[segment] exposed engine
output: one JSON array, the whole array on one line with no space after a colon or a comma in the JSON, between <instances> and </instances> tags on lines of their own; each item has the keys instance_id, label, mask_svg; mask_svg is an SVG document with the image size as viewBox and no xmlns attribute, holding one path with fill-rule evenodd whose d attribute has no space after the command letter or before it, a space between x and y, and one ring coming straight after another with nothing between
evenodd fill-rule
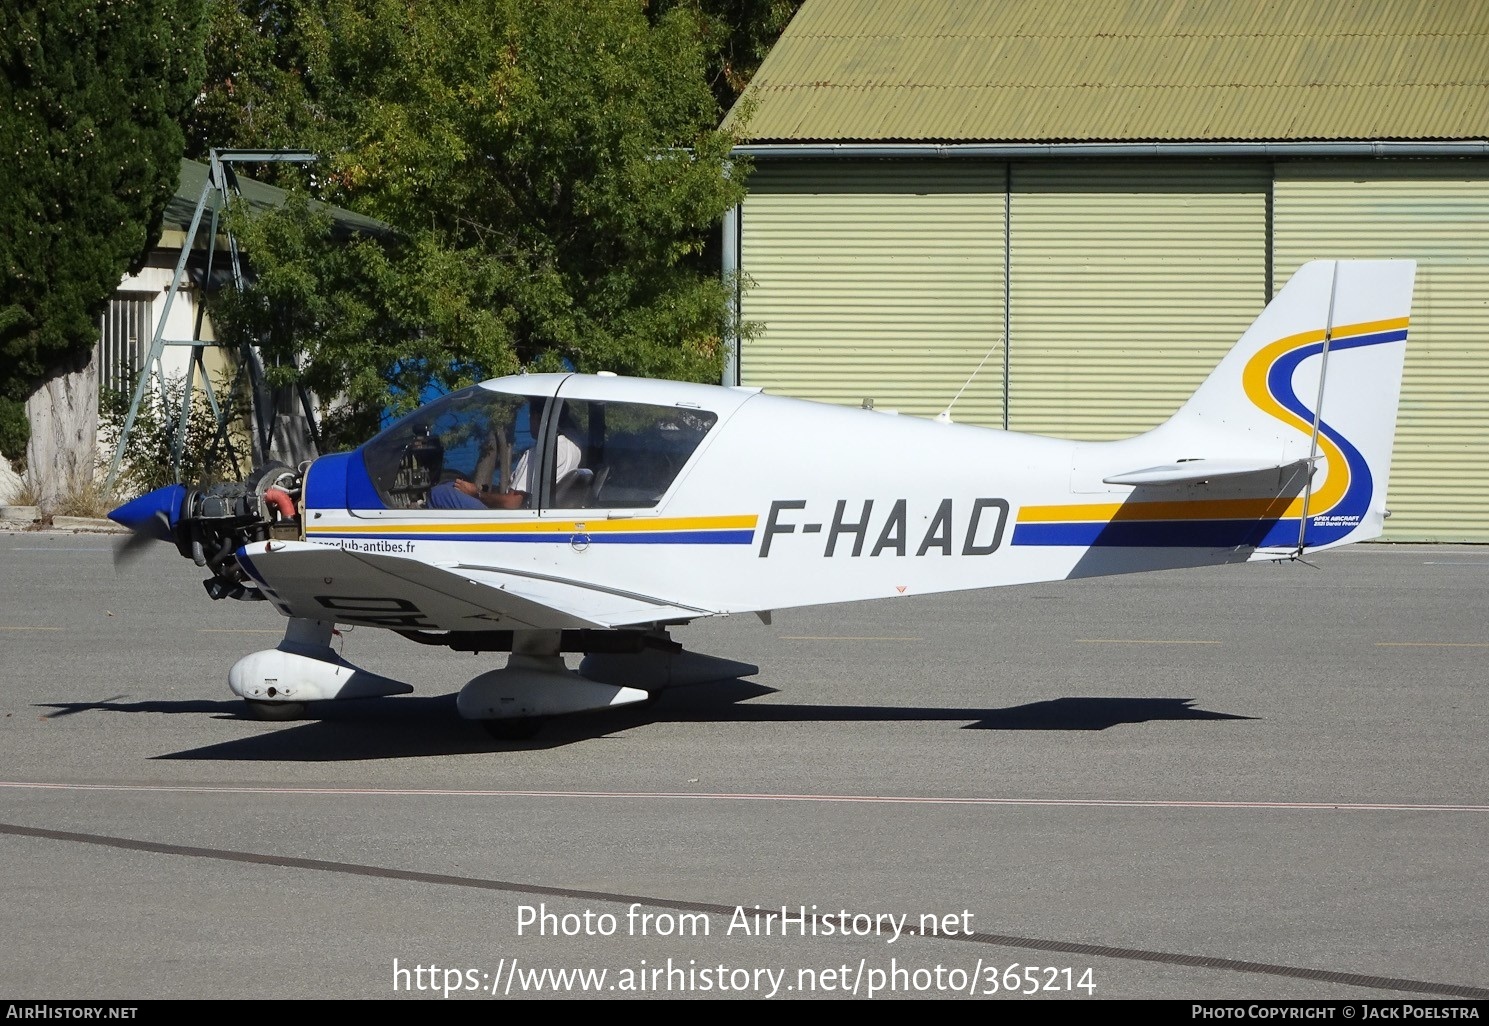
<instances>
[{"instance_id":1,"label":"exposed engine","mask_svg":"<svg viewBox=\"0 0 1489 1026\"><path fill-rule=\"evenodd\" d=\"M258 467L245 481L186 489L174 528L174 540L180 552L214 574L202 584L213 599L263 600L264 596L255 588L248 585L244 572L233 557L238 548L252 542L276 539L296 540L302 536L299 509L302 473L277 462Z\"/></svg>"}]
</instances>

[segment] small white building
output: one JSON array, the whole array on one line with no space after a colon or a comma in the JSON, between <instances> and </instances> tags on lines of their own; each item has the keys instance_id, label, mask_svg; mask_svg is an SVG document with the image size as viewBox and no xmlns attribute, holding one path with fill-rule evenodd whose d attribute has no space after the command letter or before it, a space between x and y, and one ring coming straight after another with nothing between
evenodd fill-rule
<instances>
[{"instance_id":1,"label":"small white building","mask_svg":"<svg viewBox=\"0 0 1489 1026\"><path fill-rule=\"evenodd\" d=\"M202 217L193 242L190 230L209 183L209 164L182 159L178 186L164 213L160 237L139 272L124 277L99 318L99 340L89 364L80 371L52 380L28 400L27 411L33 430L26 463L57 468L60 472L27 488L4 459L0 459L0 506L26 491L43 490L37 498L44 509L54 508L66 491L76 491L98 478L113 453L98 451L99 413L110 392L133 395L158 333L164 342L158 370L165 380L186 379L199 342L202 362L212 387L220 394L224 383L237 373L240 354L217 346L204 300L208 290L232 285L229 243L220 226L214 239L210 204ZM242 199L255 209L266 210L283 205L288 195L282 190L238 175L234 181ZM337 223L348 230L384 232L385 224L336 208L329 208ZM93 410L93 417L57 417L56 409ZM170 290L179 266L184 272L173 296ZM161 377L152 375L148 386L155 395ZM180 260L187 244L193 245L184 266ZM194 388L203 387L199 369L194 375Z\"/></svg>"}]
</instances>

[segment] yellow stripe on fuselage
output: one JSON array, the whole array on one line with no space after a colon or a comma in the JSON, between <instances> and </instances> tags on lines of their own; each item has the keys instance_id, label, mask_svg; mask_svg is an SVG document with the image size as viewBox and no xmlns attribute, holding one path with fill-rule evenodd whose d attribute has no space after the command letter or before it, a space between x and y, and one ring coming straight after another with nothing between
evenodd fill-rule
<instances>
[{"instance_id":1,"label":"yellow stripe on fuselage","mask_svg":"<svg viewBox=\"0 0 1489 1026\"><path fill-rule=\"evenodd\" d=\"M1091 522L1205 519L1254 519L1280 517L1288 507L1289 500L1285 498L1258 498L1254 499L1172 501L1154 502L1032 506L1020 508L1018 523L1087 521Z\"/></svg>"},{"instance_id":2,"label":"yellow stripe on fuselage","mask_svg":"<svg viewBox=\"0 0 1489 1026\"><path fill-rule=\"evenodd\" d=\"M584 532L590 534L610 532L619 533L643 533L667 531L754 529L759 518L755 515L667 518L627 518L605 519L603 515L593 520L563 521L536 519L496 522L475 520L407 521L390 523L388 518L369 523L309 526L306 534L347 534L351 533L388 534L415 532L423 534L453 533L457 534L484 533L496 534Z\"/></svg>"}]
</instances>

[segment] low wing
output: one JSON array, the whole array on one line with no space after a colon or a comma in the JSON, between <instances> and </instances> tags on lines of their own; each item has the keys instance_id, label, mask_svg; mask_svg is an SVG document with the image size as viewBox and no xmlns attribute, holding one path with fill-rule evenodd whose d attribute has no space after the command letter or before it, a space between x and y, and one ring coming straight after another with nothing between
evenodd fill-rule
<instances>
[{"instance_id":1,"label":"low wing","mask_svg":"<svg viewBox=\"0 0 1489 1026\"><path fill-rule=\"evenodd\" d=\"M1141 469L1105 477L1102 483L1120 485L1169 485L1198 483L1215 479L1291 468L1310 462L1306 459L1281 462L1274 460L1221 459L1191 459Z\"/></svg>"},{"instance_id":2,"label":"low wing","mask_svg":"<svg viewBox=\"0 0 1489 1026\"><path fill-rule=\"evenodd\" d=\"M238 560L284 615L342 623L402 629L472 630L609 628L689 620L717 612L611 588L497 568L466 565L436 566L399 555L357 552L302 542L263 542L244 547L237 552Z\"/></svg>"}]
</instances>

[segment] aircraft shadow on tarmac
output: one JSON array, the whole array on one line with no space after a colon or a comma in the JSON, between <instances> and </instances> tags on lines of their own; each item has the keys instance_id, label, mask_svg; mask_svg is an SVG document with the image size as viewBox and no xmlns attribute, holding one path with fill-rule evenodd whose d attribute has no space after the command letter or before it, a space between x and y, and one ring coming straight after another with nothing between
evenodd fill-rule
<instances>
[{"instance_id":1,"label":"aircraft shadow on tarmac","mask_svg":"<svg viewBox=\"0 0 1489 1026\"><path fill-rule=\"evenodd\" d=\"M453 694L431 697L401 697L311 704L308 718L293 724L263 724L264 733L155 757L162 759L217 761L346 761L552 749L654 723L938 722L960 723L962 729L1016 731L1098 731L1121 725L1184 720L1245 720L1253 717L1197 709L1189 698L1068 697L1001 709L800 704L750 704L748 700L775 693L775 689L737 679L693 686L665 693L654 705L550 719L536 737L522 741L493 740L480 725L459 719ZM87 703L47 703L52 718L88 712L195 714L248 722L241 702L232 700L150 701L127 703L116 699Z\"/></svg>"}]
</instances>

